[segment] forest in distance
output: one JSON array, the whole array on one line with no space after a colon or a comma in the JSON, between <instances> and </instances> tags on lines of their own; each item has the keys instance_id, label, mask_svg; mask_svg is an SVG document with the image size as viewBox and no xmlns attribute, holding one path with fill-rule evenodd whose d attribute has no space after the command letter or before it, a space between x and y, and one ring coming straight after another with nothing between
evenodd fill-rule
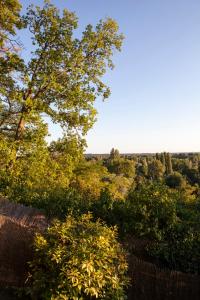
<instances>
[{"instance_id":1,"label":"forest in distance","mask_svg":"<svg viewBox=\"0 0 200 300\"><path fill-rule=\"evenodd\" d=\"M199 292L200 260L200 153L174 153L164 152L160 153L122 154L113 147L108 154L85 154L87 150L86 137L96 120L95 101L100 98L105 99L109 97L111 90L104 81L107 70L115 68L111 57L121 49L124 37L120 32L117 22L110 18L99 21L95 26L88 24L78 39L75 34L79 22L76 14L65 8L62 12L50 1L46 1L40 6L30 5L22 15L22 6L19 0L2 0L0 4L0 198L14 204L36 209L44 214L49 223L48 228L35 233L30 247L33 254L31 260L27 261L28 271L22 286L13 286L3 283L3 287L13 290L19 299L46 300L100 300L150 299L142 279L149 281L153 290L159 291L159 277L156 270L166 270L177 277L189 278L189 289L193 290L192 286L198 286L195 300L200 298ZM169 283L165 277L166 289L170 291L168 300L172 296L170 288L176 293L186 295L187 279L173 288L174 276ZM47 143L47 138L51 133L46 119L62 128L62 137ZM135 279L140 267L132 272L133 261L142 266L146 263L153 272L147 279L145 271L141 268L140 291ZM32 47L28 57L23 55L23 51L29 45L23 45L19 40L25 31L31 37ZM9 270L0 268L0 275ZM17 261L19 252L13 249ZM6 252L1 243L0 252L0 260L2 248ZM134 293L141 296L132 298ZM0 218L4 217L0 210Z\"/></svg>"},{"instance_id":2,"label":"forest in distance","mask_svg":"<svg viewBox=\"0 0 200 300\"><path fill-rule=\"evenodd\" d=\"M147 153L143 152L143 153L138 152L136 153L120 153L120 156L123 157L130 158L136 156L154 156L158 153L153 153L145 152ZM185 158L187 156L193 156L194 154L198 155L200 153L196 152L170 152L171 156L179 158ZM104 158L108 158L110 154L108 153L85 153L85 157L88 158ZM158 154L159 156L159 153Z\"/></svg>"}]
</instances>

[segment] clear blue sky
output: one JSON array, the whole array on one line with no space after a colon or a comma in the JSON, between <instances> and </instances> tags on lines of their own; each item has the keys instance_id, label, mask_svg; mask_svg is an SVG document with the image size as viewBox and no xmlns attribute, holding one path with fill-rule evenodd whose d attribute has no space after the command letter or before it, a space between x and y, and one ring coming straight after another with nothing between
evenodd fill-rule
<instances>
[{"instance_id":1,"label":"clear blue sky","mask_svg":"<svg viewBox=\"0 0 200 300\"><path fill-rule=\"evenodd\" d=\"M95 24L100 19L109 16L116 20L125 36L122 52L114 56L115 70L105 75L105 80L111 88L113 95L104 103L98 101L96 105L98 112L98 120L94 127L87 136L88 148L87 153L102 153L109 152L112 147L118 148L120 152L153 152L168 151L173 152L200 151L200 0L194 0L75 0L56 0L51 1L61 9L65 7L75 12L79 18L80 30L83 31L85 25L89 23ZM54 139L59 135L59 129L49 125ZM42 1L21 0L24 7L31 3L41 4Z\"/></svg>"}]
</instances>

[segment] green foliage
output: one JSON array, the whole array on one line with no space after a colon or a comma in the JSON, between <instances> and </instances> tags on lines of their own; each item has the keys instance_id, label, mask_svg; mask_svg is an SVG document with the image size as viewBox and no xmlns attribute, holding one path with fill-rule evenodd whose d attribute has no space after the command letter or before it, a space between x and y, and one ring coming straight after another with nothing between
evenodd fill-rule
<instances>
[{"instance_id":1,"label":"green foliage","mask_svg":"<svg viewBox=\"0 0 200 300\"><path fill-rule=\"evenodd\" d=\"M183 272L187 272L199 274L200 272L200 233L191 228L186 224L182 223L183 224L178 224L174 227L172 231L168 232L167 236L160 242L153 245L149 250L150 254L159 258L160 262L169 268L176 270L179 270Z\"/></svg>"},{"instance_id":2,"label":"green foliage","mask_svg":"<svg viewBox=\"0 0 200 300\"><path fill-rule=\"evenodd\" d=\"M56 201L60 201L61 198L68 199L68 192L66 192L73 174L73 170L82 158L82 150L77 139L69 136L52 144L48 149L47 145L40 140L36 143L33 149L33 143L31 143L30 148L25 147L22 152L17 151L17 158L16 155L16 149L10 149L10 145L5 142L0 144L1 162L0 179L0 190L3 195L14 201L23 203L27 205L31 205L36 207L45 209L50 214L56 205ZM60 215L58 211L59 204L55 211Z\"/></svg>"},{"instance_id":3,"label":"green foliage","mask_svg":"<svg viewBox=\"0 0 200 300\"><path fill-rule=\"evenodd\" d=\"M30 56L30 61L26 62L16 58L15 64L12 68L8 67L11 60L4 59L5 68L3 69L6 80L1 81L0 96L0 134L11 141L24 141L28 139L29 133L37 127L43 116L48 116L53 122L61 125L65 133L73 132L81 135L86 133L92 126L95 120L96 112L94 106L94 102L97 97L102 96L105 100L109 95L109 88L101 81L101 77L105 74L107 67L112 68L113 64L111 58L115 49L120 50L123 38L121 34L118 34L118 26L116 22L109 18L104 21L100 21L94 29L91 25L87 26L80 39L74 38L74 30L78 27L77 17L66 9L61 14L58 9L47 1L42 8L38 7L30 6L26 14L23 19L32 36L32 41L34 49Z\"/></svg>"},{"instance_id":4,"label":"green foliage","mask_svg":"<svg viewBox=\"0 0 200 300\"><path fill-rule=\"evenodd\" d=\"M55 221L48 231L45 235L38 234L35 239L35 259L30 263L32 276L31 278L32 286L29 293L41 299L106 299L115 300L125 299L124 290L128 282L125 274L127 270L127 264L125 258L125 254L120 245L116 240L116 229L107 227L98 221L94 223L91 219L91 215L84 215L76 220L73 216L68 216L65 222Z\"/></svg>"},{"instance_id":5,"label":"green foliage","mask_svg":"<svg viewBox=\"0 0 200 300\"><path fill-rule=\"evenodd\" d=\"M158 180L162 179L162 177L164 173L164 168L162 164L159 160L153 160L148 166L148 177L153 180Z\"/></svg>"},{"instance_id":6,"label":"green foliage","mask_svg":"<svg viewBox=\"0 0 200 300\"><path fill-rule=\"evenodd\" d=\"M142 158L141 164L140 162L137 166L137 175L139 176L146 177L148 174L148 166L146 158L144 158L143 160Z\"/></svg>"},{"instance_id":7,"label":"green foliage","mask_svg":"<svg viewBox=\"0 0 200 300\"><path fill-rule=\"evenodd\" d=\"M9 48L12 47L15 41L10 37L15 35L16 28L19 28L21 24L20 20L20 16L19 14L21 9L21 5L19 1L17 0L1 0L0 5L0 48L1 52L6 52L12 49ZM9 44L7 43L10 42Z\"/></svg>"},{"instance_id":8,"label":"green foliage","mask_svg":"<svg viewBox=\"0 0 200 300\"><path fill-rule=\"evenodd\" d=\"M172 174L173 172L172 164L171 157L170 153L164 153L165 155L165 159L166 173L168 175Z\"/></svg>"},{"instance_id":9,"label":"green foliage","mask_svg":"<svg viewBox=\"0 0 200 300\"><path fill-rule=\"evenodd\" d=\"M186 165L182 172L186 177L189 183L194 185L195 184L199 184L200 186L200 173L198 169L194 168L188 168Z\"/></svg>"},{"instance_id":10,"label":"green foliage","mask_svg":"<svg viewBox=\"0 0 200 300\"><path fill-rule=\"evenodd\" d=\"M120 154L118 149L116 149L112 148L110 152L110 154L109 159L113 160L114 159L119 159L120 158Z\"/></svg>"},{"instance_id":11,"label":"green foliage","mask_svg":"<svg viewBox=\"0 0 200 300\"><path fill-rule=\"evenodd\" d=\"M177 220L176 209L176 199L177 195L169 190L165 185L151 184L149 185L142 185L136 190L130 191L127 197L124 201L113 201L112 197L108 190L101 195L99 203L93 208L94 215L101 218L111 225L118 225L119 230L122 235L127 233L136 235L142 237L146 237L157 240L161 240L166 231L173 227Z\"/></svg>"},{"instance_id":12,"label":"green foliage","mask_svg":"<svg viewBox=\"0 0 200 300\"><path fill-rule=\"evenodd\" d=\"M104 187L105 186L105 182L103 180L104 177L108 176L108 172L106 168L100 163L102 162L90 161L88 162L83 160L77 167L75 170L74 175L75 175L71 183L71 186L75 188L83 197L88 198L89 201L95 201L99 198L101 191Z\"/></svg>"},{"instance_id":13,"label":"green foliage","mask_svg":"<svg viewBox=\"0 0 200 300\"><path fill-rule=\"evenodd\" d=\"M127 210L131 211L134 230L138 235L143 236L147 236L151 239L152 238L161 239L161 238L165 231L172 227L175 223L177 219L176 214L175 198L175 194L171 193L165 186L152 184L141 187L137 190L132 191L128 196L127 200L128 204Z\"/></svg>"},{"instance_id":14,"label":"green foliage","mask_svg":"<svg viewBox=\"0 0 200 300\"><path fill-rule=\"evenodd\" d=\"M172 173L173 174L167 176L165 180L167 186L169 186L171 188L178 189L182 188L186 185L186 181L183 177L179 172L176 172Z\"/></svg>"},{"instance_id":15,"label":"green foliage","mask_svg":"<svg viewBox=\"0 0 200 300\"><path fill-rule=\"evenodd\" d=\"M111 174L106 177L103 178L105 185L104 183L105 188L107 188L110 193L110 194L114 201L115 200L124 200L126 197L133 183L133 179L132 178L128 178L122 175L119 175Z\"/></svg>"},{"instance_id":16,"label":"green foliage","mask_svg":"<svg viewBox=\"0 0 200 300\"><path fill-rule=\"evenodd\" d=\"M112 149L109 158L104 160L86 162L83 157L84 143L83 137L93 125L96 119L95 100L100 96L105 100L111 92L102 79L108 68L113 68L112 56L116 50L120 50L123 38L119 31L117 23L111 19L102 20L94 27L88 24L80 38L75 38L78 21L76 15L66 9L61 12L47 0L43 7L30 6L22 19L19 14L21 7L17 0L3 0L0 4L0 179L0 193L12 200L44 209L49 216L64 219L70 212L74 217L68 217L64 223L57 221L44 236L38 235L35 242L35 259L32 263L33 279L32 293L44 299L124 299L123 288L127 283L124 273L127 268L123 252L116 240L116 230L107 228L98 221L94 223L89 216L79 216L83 213L92 211L96 219L101 218L110 225L117 225L122 236L127 233L154 241L154 247L150 252L168 266L185 271L198 273L200 257L199 218L198 206L194 204L199 196L200 175L199 170L200 155L181 155L173 157L168 153L144 156L129 159L121 156L117 149ZM29 61L24 61L18 53L16 29L24 27L31 33L33 48ZM48 146L45 141L48 134L47 118L61 126L63 130L63 138ZM154 182L165 182L170 188Z\"/></svg>"},{"instance_id":17,"label":"green foliage","mask_svg":"<svg viewBox=\"0 0 200 300\"><path fill-rule=\"evenodd\" d=\"M188 201L188 196L186 196L184 200L184 195L181 191L181 193L177 193L176 208L177 222L175 222L173 226L167 230L165 232L160 241L151 245L152 246L148 249L148 253L154 256L163 265L171 269L178 270L183 272L187 272L199 274L200 272L199 264L200 260L199 252L200 248L200 237L199 232L200 226L199 222L200 214L198 207L198 199L192 201Z\"/></svg>"},{"instance_id":18,"label":"green foliage","mask_svg":"<svg viewBox=\"0 0 200 300\"><path fill-rule=\"evenodd\" d=\"M74 172L74 176L70 184L71 187L75 188L78 192L83 198L87 199L88 205L97 202L101 194L104 189L108 189L111 195L114 200L124 199L128 192L133 181L131 178L127 178L122 175L117 175L109 173L106 167L103 166L101 161L97 161L93 160L89 161L85 161L83 160L77 167ZM89 205L88 208L89 210Z\"/></svg>"},{"instance_id":19,"label":"green foliage","mask_svg":"<svg viewBox=\"0 0 200 300\"><path fill-rule=\"evenodd\" d=\"M119 175L124 175L125 177L132 178L135 176L135 162L132 160L130 160L122 158L109 158L109 159L105 161L105 165L110 173L113 173Z\"/></svg>"},{"instance_id":20,"label":"green foliage","mask_svg":"<svg viewBox=\"0 0 200 300\"><path fill-rule=\"evenodd\" d=\"M124 253L117 241L116 228L109 228L97 219L102 219L109 225L117 225L121 236L129 234L150 240L152 247L147 251L167 267L187 272L200 273L200 220L199 200L200 196L200 154L184 154L156 153L156 155L122 156L117 149L112 149L108 158L86 161L83 154L85 146L84 136L93 125L96 119L95 100L100 96L105 100L111 92L102 79L108 68L113 68L112 56L116 50L120 51L123 38L115 21L109 18L102 20L94 27L89 24L79 38L75 38L78 21L76 15L66 9L61 12L47 0L42 7L30 5L25 16L20 17L21 4L16 0L1 0L0 5L0 183L0 194L14 201L41 208L51 217L56 217L66 222L56 221L44 236L38 235L35 241L35 259L31 264L33 285L28 292L42 299L125 299L123 288L128 284L125 275L127 268ZM17 34L24 27L31 33L33 48L29 61L24 61L19 54L21 50ZM47 119L59 124L63 130L63 137L47 146L46 139L48 132ZM93 222L90 215L80 215L92 211L97 222Z\"/></svg>"}]
</instances>

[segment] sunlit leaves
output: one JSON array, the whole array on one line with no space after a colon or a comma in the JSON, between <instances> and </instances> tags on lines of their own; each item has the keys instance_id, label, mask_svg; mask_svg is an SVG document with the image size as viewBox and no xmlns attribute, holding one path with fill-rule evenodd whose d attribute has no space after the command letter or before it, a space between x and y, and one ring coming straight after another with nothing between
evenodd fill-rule
<instances>
[{"instance_id":1,"label":"sunlit leaves","mask_svg":"<svg viewBox=\"0 0 200 300\"><path fill-rule=\"evenodd\" d=\"M99 222L92 222L90 215L84 215L78 219L68 216L64 223L57 221L49 228L47 233L44 237L37 235L35 242L35 258L31 264L32 272L33 288L31 292L36 295L39 293L41 299L88 299L88 297L92 299L125 299L123 288L126 286L127 282L125 275L127 268L127 264L125 258L125 254L116 240L116 229L107 227Z\"/></svg>"},{"instance_id":2,"label":"sunlit leaves","mask_svg":"<svg viewBox=\"0 0 200 300\"><path fill-rule=\"evenodd\" d=\"M46 1L43 7L31 5L23 18L23 22L26 26L32 36L33 50L27 63L20 61L16 61L15 66L12 70L8 67L14 59L4 59L4 66L1 71L8 79L2 82L0 88L0 99L2 106L2 112L0 112L0 132L12 140L26 140L26 132L28 127L35 124L35 118L41 118L46 114L52 121L61 125L65 133L72 132L83 136L92 126L96 119L96 111L94 107L94 103L98 95L107 98L110 92L107 86L103 83L101 78L105 74L107 67L112 68L113 64L111 59L115 50L120 50L122 42L123 36L118 33L118 26L116 22L109 18L104 21L100 21L95 28L89 24L79 39L74 37L74 30L77 28L78 24L76 15L66 9L62 13L53 5Z\"/></svg>"},{"instance_id":3,"label":"sunlit leaves","mask_svg":"<svg viewBox=\"0 0 200 300\"><path fill-rule=\"evenodd\" d=\"M21 5L19 1L17 0L1 0L0 2L0 53L2 54L1 52L6 52L12 49L9 48L17 47L15 46L14 40L12 36L15 34L16 28L19 28L21 24L19 14L21 9ZM11 44L6 44L9 40Z\"/></svg>"}]
</instances>

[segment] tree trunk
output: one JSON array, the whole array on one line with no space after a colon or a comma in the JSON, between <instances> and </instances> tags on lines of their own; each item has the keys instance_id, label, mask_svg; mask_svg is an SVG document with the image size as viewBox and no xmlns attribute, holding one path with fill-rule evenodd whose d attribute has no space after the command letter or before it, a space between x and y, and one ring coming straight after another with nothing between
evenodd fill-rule
<instances>
[{"instance_id":1,"label":"tree trunk","mask_svg":"<svg viewBox=\"0 0 200 300\"><path fill-rule=\"evenodd\" d=\"M22 114L19 121L16 132L15 139L15 140L19 140L22 136L24 131L25 125L25 123L23 113Z\"/></svg>"}]
</instances>

